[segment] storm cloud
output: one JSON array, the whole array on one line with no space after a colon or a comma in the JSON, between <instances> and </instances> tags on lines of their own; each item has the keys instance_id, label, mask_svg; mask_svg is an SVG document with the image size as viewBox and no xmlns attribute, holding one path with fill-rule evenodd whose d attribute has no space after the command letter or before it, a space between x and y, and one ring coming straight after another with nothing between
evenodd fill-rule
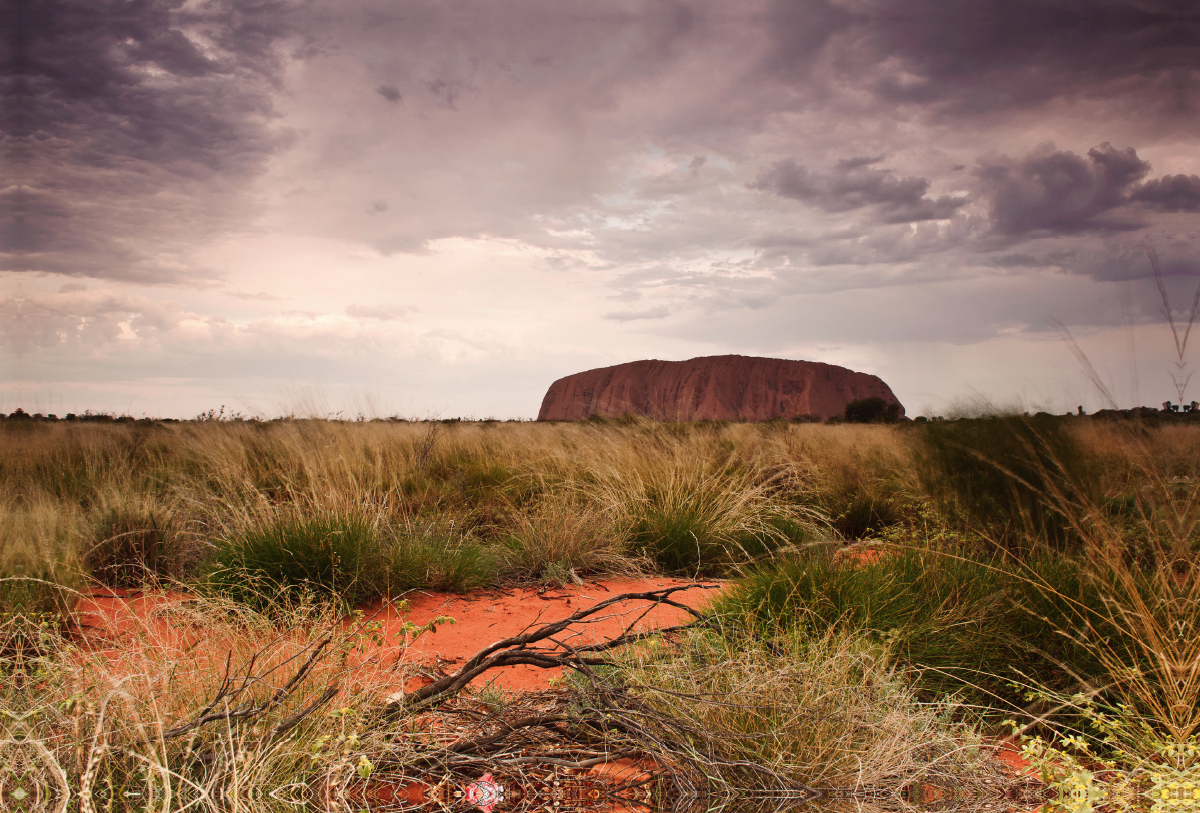
<instances>
[{"instance_id":1,"label":"storm cloud","mask_svg":"<svg viewBox=\"0 0 1200 813\"><path fill-rule=\"evenodd\" d=\"M240 370L241 382L319 370L348 386L418 387L430 409L503 415L535 411L543 379L631 358L745 351L852 363L886 377L902 344L1010 342L1044 359L1051 318L1101 331L1127 324L1158 326L1163 316L1137 285L1156 295L1145 250L1157 250L1171 286L1196 273L1200 250L1200 144L1196 132L1200 17L1184 0L790 0L554 1L311 0L0 0L9 35L0 43L0 256L1 346L19 351L20 380L67 386L90 359L108 359L132 389L139 370ZM495 398L466 379L465 369L525 388ZM856 300L884 312L892 298L909 310L864 325ZM1021 313L1023 291L1049 292L1042 317ZM958 386L965 375L948 368L928 375L929 388ZM439 385L466 401L437 401Z\"/></svg>"},{"instance_id":2,"label":"storm cloud","mask_svg":"<svg viewBox=\"0 0 1200 813\"><path fill-rule=\"evenodd\" d=\"M1166 212L1200 212L1200 176L1179 174L1149 181L1132 192L1130 200L1146 204L1157 211Z\"/></svg>"},{"instance_id":3,"label":"storm cloud","mask_svg":"<svg viewBox=\"0 0 1200 813\"><path fill-rule=\"evenodd\" d=\"M1052 143L1043 145L1019 161L1003 158L985 161L977 172L990 203L990 214L994 230L1010 236L1044 233L1075 233L1085 231L1129 231L1139 228L1141 222L1113 213L1127 202L1130 191L1150 170L1150 164L1140 159L1132 147L1120 150L1107 143L1088 151L1086 157L1067 151L1058 151Z\"/></svg>"},{"instance_id":4,"label":"storm cloud","mask_svg":"<svg viewBox=\"0 0 1200 813\"><path fill-rule=\"evenodd\" d=\"M882 158L860 157L840 160L829 173L813 174L790 158L776 163L760 173L750 188L770 191L780 196L809 203L830 212L844 212L873 206L875 218L884 223L905 223L948 218L969 201L964 197L941 196L935 200L925 196L931 181L918 177L900 177L890 170L875 168Z\"/></svg>"},{"instance_id":5,"label":"storm cloud","mask_svg":"<svg viewBox=\"0 0 1200 813\"><path fill-rule=\"evenodd\" d=\"M1200 67L1200 13L1189 0L1102 0L1084 3L1062 0L879 0L855 5L862 10L853 30L861 36L842 67L860 81L867 79L873 92L890 103L921 105L948 117L994 115L998 112L1039 107L1056 98L1098 99L1129 111L1140 110L1158 131L1186 127L1196 112L1195 85ZM780 31L781 41L791 35Z\"/></svg>"},{"instance_id":6,"label":"storm cloud","mask_svg":"<svg viewBox=\"0 0 1200 813\"><path fill-rule=\"evenodd\" d=\"M179 268L179 259L195 241L235 226L253 212L240 193L285 139L271 128L272 101L281 62L276 47L285 33L280 6L268 3L248 8L231 0L186 5L180 0L86 2L9 0L4 16L11 26L2 58L4 111L0 118L7 181L0 195L0 268L145 281L188 282L204 270Z\"/></svg>"}]
</instances>

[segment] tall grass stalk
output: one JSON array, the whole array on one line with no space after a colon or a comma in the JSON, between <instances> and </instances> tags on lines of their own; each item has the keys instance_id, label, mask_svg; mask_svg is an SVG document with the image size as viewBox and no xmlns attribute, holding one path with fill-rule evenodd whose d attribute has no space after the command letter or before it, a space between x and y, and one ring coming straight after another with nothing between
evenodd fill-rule
<instances>
[{"instance_id":1,"label":"tall grass stalk","mask_svg":"<svg viewBox=\"0 0 1200 813\"><path fill-rule=\"evenodd\" d=\"M1030 583L1048 597L1061 602L1072 618L1060 631L1074 638L1103 666L1106 679L1099 687L1081 686L1080 698L1116 706L1123 703L1152 733L1148 741L1167 740L1182 743L1200 732L1200 505L1200 461L1193 455L1162 453L1142 426L1118 426L1115 431L1127 460L1125 488L1133 499L1124 503L1102 502L1094 490L1081 487L1071 471L1069 460L1056 453L1052 444L1037 446L1038 434L1016 436L1014 442L1025 449L1033 476L1028 478L980 454L981 466L991 466L1027 487L1035 481L1040 505L1055 516L1078 543L1085 576L1097 601L1086 601L1067 595L1045 580L1033 578Z\"/></svg>"}]
</instances>

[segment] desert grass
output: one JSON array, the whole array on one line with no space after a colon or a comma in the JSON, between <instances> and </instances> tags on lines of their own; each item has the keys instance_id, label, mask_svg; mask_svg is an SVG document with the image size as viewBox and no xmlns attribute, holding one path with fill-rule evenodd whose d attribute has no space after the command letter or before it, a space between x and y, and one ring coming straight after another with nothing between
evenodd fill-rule
<instances>
[{"instance_id":1,"label":"desert grass","mask_svg":"<svg viewBox=\"0 0 1200 813\"><path fill-rule=\"evenodd\" d=\"M607 576L639 576L654 569L653 562L630 551L613 525L600 509L573 496L548 495L527 513L517 514L508 533L501 539L502 570L514 579L554 584L583 583L584 577Z\"/></svg>"},{"instance_id":2,"label":"desert grass","mask_svg":"<svg viewBox=\"0 0 1200 813\"><path fill-rule=\"evenodd\" d=\"M885 647L849 630L811 636L785 631L767 641L739 630L741 625L726 617L727 627L691 632L670 648L658 642L623 653L613 679L642 704L680 727L659 734L707 757L714 765L754 767L738 779L744 790L765 789L782 780L830 791L872 787L899 788L920 778L932 782L952 776L961 782L974 773L998 772L986 757L975 729L954 717L961 711L955 703L921 703Z\"/></svg>"},{"instance_id":3,"label":"desert grass","mask_svg":"<svg viewBox=\"0 0 1200 813\"><path fill-rule=\"evenodd\" d=\"M5 660L5 687L0 692L6 769L26 756L26 775L8 775L6 798L20 802L36 788L56 805L29 809L129 810L160 809L258 810L289 807L267 797L268 792L314 776L314 743L328 731L342 731L338 759L356 751L357 714L370 707L386 684L363 662L348 670L348 655L363 642L361 628L342 633L339 618L316 606L292 605L287 616L260 614L241 603L208 599L165 603L122 634L120 640L80 645L44 634L39 644ZM4 632L17 636L17 617Z\"/></svg>"},{"instance_id":4,"label":"desert grass","mask_svg":"<svg viewBox=\"0 0 1200 813\"><path fill-rule=\"evenodd\" d=\"M1115 511L1081 490L1051 487L1045 495L1047 506L1060 513L1083 544L1087 575L1102 598L1101 607L1071 605L1085 633L1095 631L1099 623L1122 630L1120 636L1088 636L1089 652L1103 665L1107 680L1101 685L1070 694L1048 691L1039 694L1053 709L1076 712L1079 723L1027 741L1026 751L1073 810L1089 811L1099 806L1151 806L1155 809L1195 809L1200 802L1200 754L1196 743L1200 728L1200 471L1196 464L1195 445L1178 431L1165 434L1176 443L1167 449L1155 448L1156 437L1135 428L1123 437L1133 464L1125 469L1133 485ZM1043 720L1037 718L1023 727L1027 730Z\"/></svg>"},{"instance_id":5,"label":"desert grass","mask_svg":"<svg viewBox=\"0 0 1200 813\"><path fill-rule=\"evenodd\" d=\"M490 549L494 578L545 579L580 574L623 573L642 565L695 573L698 550L708 569L730 567L776 547L803 543L833 533L827 517L860 513L839 506L839 500L868 505L867 515L897 516L869 506L898 505L896 494L912 492L907 460L910 442L902 430L883 427L843 427L659 424L647 421L571 424L388 422L343 423L301 420L268 422L191 422L179 424L43 424L0 431L0 481L7 493L56 513L75 541L74 557L95 577L113 584L130 583L139 577L177 579L194 573L235 540L266 533L295 518L367 516L385 541L415 526L453 528L457 546Z\"/></svg>"},{"instance_id":6,"label":"desert grass","mask_svg":"<svg viewBox=\"0 0 1200 813\"><path fill-rule=\"evenodd\" d=\"M328 604L297 602L261 614L250 602L182 595L145 603L119 637L106 640L64 638L51 630L17 631L21 618L9 615L0 637L22 637L29 646L7 647L0 687L1 797L8 809L101 811L286 810L300 804L324 810L357 810L372 782L425 781L498 769L515 776L560 764L576 770L626 755L653 760L703 802L712 793L766 789L776 793L859 788L878 781L988 770L970 731L939 709L915 703L879 648L853 636L794 642L787 652L707 631L688 632L678 645L654 644L639 636L628 650L605 661L573 655L582 671L573 688L508 700L470 692L409 711L395 689L410 677L396 657L419 628L410 629L405 640L380 642L369 618L349 623Z\"/></svg>"},{"instance_id":7,"label":"desert grass","mask_svg":"<svg viewBox=\"0 0 1200 813\"><path fill-rule=\"evenodd\" d=\"M29 614L49 613L61 618L66 616L73 601L72 590L80 586L85 578L83 564L80 560L76 512L43 498L30 501L20 500L10 493L6 499L0 499L0 616L18 613Z\"/></svg>"},{"instance_id":8,"label":"desert grass","mask_svg":"<svg viewBox=\"0 0 1200 813\"><path fill-rule=\"evenodd\" d=\"M432 757L415 737L397 737L383 669L360 669L354 651L372 634L332 626L351 604L421 585L460 591L500 580L559 583L637 571L743 576L737 627L689 634L676 648L643 646L620 655L561 710L618 752L635 747L672 759L657 743L684 739L692 776L751 782L736 765L769 782L850 785L970 769L971 722L1003 712L1046 745L1044 765L1101 758L1142 782L1169 769L1191 783L1200 701L1198 591L1200 432L1194 425L1061 419L982 445L1003 422L945 427L788 424L672 424L637 420L562 424L322 421L52 424L0 428L0 605L4 642L5 790L24 775L56 800L61 787L133 808L180 809L275 805L302 788L337 789L385 769L406 777ZM217 656L203 656L147 627L112 656L80 648L62 622L83 585L153 586L181 585L191 598L168 609L175 631L205 630ZM891 546L901 553L871 563L827 554L849 542ZM960 477L932 477L922 468L952 458ZM966 487L975 488L979 505L1015 507L1013 517L977 511ZM595 711L602 704L627 727L605 729ZM648 709L655 722L630 741L628 732ZM821 713L833 701L851 714Z\"/></svg>"}]
</instances>

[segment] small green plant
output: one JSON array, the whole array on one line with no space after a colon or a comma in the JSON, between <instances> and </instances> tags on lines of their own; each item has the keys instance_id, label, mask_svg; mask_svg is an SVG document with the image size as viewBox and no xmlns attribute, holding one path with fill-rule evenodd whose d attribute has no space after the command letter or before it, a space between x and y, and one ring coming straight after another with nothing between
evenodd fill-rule
<instances>
[{"instance_id":1,"label":"small green plant","mask_svg":"<svg viewBox=\"0 0 1200 813\"><path fill-rule=\"evenodd\" d=\"M218 542L200 579L203 588L263 610L280 601L301 602L311 597L339 603L350 608L385 594L388 588L389 564L380 528L373 519L360 513L323 512L311 515L288 513L251 526Z\"/></svg>"},{"instance_id":2,"label":"small green plant","mask_svg":"<svg viewBox=\"0 0 1200 813\"><path fill-rule=\"evenodd\" d=\"M779 627L823 635L834 629L857 629L892 647L898 661L916 671L917 686L936 697L961 694L980 704L1009 710L1025 705L1018 686L1035 679L1068 691L1103 680L1106 670L1082 640L1092 634L1118 634L1102 622L1103 598L1084 577L1077 561L1044 556L1021 564L995 556L982 556L966 547L954 549L879 546L860 561L826 546L783 558L748 571L716 603L717 612L748 614L763 631Z\"/></svg>"},{"instance_id":3,"label":"small green plant","mask_svg":"<svg viewBox=\"0 0 1200 813\"><path fill-rule=\"evenodd\" d=\"M503 709L511 700L509 693L499 683L497 678L493 677L474 693L474 699L493 711Z\"/></svg>"}]
</instances>

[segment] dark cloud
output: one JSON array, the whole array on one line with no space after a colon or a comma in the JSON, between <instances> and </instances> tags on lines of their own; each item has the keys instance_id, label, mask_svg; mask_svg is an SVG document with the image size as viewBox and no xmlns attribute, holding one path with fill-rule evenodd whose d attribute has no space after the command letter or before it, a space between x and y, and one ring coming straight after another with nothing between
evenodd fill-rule
<instances>
[{"instance_id":1,"label":"dark cloud","mask_svg":"<svg viewBox=\"0 0 1200 813\"><path fill-rule=\"evenodd\" d=\"M1195 278L1200 272L1197 260L1200 255L1200 235L1178 234L1131 235L1125 239L1113 239L1102 241L1082 242L1047 254L1047 262L1101 281L1116 281L1151 280L1153 269L1148 254L1148 248L1153 248L1159 259L1160 268L1166 277L1181 276ZM1152 292L1156 290L1154 284L1148 284L1145 289Z\"/></svg>"},{"instance_id":2,"label":"dark cloud","mask_svg":"<svg viewBox=\"0 0 1200 813\"><path fill-rule=\"evenodd\" d=\"M402 101L402 95L398 88L392 85L382 84L375 88L377 93L390 103L397 103Z\"/></svg>"},{"instance_id":3,"label":"dark cloud","mask_svg":"<svg viewBox=\"0 0 1200 813\"><path fill-rule=\"evenodd\" d=\"M820 174L811 172L791 159L776 162L769 168L761 171L751 188L773 192L779 196L809 203L829 212L845 212L874 206L877 219L884 223L903 223L950 218L961 207L969 202L967 198L946 196L932 199L925 196L930 184L928 179L917 177L900 177L890 170L873 168L882 158L860 157L840 160L832 171Z\"/></svg>"},{"instance_id":4,"label":"dark cloud","mask_svg":"<svg viewBox=\"0 0 1200 813\"><path fill-rule=\"evenodd\" d=\"M1034 107L1054 98L1089 96L1109 100L1118 95L1155 110L1159 127L1184 124L1195 112L1194 88L1200 63L1200 12L1190 0L973 0L869 0L852 27L855 49L844 54L840 70L866 75L865 64L887 65L876 74L871 87L882 99L896 103L935 104L958 114L991 113L1006 109ZM786 26L773 32L782 44L798 35ZM802 28L805 18L797 14L792 28Z\"/></svg>"},{"instance_id":5,"label":"dark cloud","mask_svg":"<svg viewBox=\"0 0 1200 813\"><path fill-rule=\"evenodd\" d=\"M767 63L771 69L793 75L806 75L811 69L817 55L835 35L848 29L857 22L862 22L862 17L837 6L826 0L778 0L773 4L769 29L774 40L773 46L767 58Z\"/></svg>"},{"instance_id":6,"label":"dark cloud","mask_svg":"<svg viewBox=\"0 0 1200 813\"><path fill-rule=\"evenodd\" d=\"M1022 159L999 158L983 161L976 172L990 205L992 228L996 233L1010 237L1043 234L1072 234L1084 232L1117 232L1137 229L1143 224L1113 211L1128 203L1130 190L1150 171L1150 164L1139 158L1133 148L1119 150L1107 143L1088 151L1086 157L1070 152L1056 150L1052 144L1044 144Z\"/></svg>"},{"instance_id":7,"label":"dark cloud","mask_svg":"<svg viewBox=\"0 0 1200 813\"><path fill-rule=\"evenodd\" d=\"M171 274L163 260L179 237L186 243L237 222L246 210L235 194L238 185L256 174L281 141L270 129L271 101L280 64L275 48L284 34L282 6L268 2L248 6L229 0L187 5L180 0L85 2L81 0L9 0L0 16L9 27L0 59L0 133L8 182L0 202L0 268L166 281Z\"/></svg>"},{"instance_id":8,"label":"dark cloud","mask_svg":"<svg viewBox=\"0 0 1200 813\"><path fill-rule=\"evenodd\" d=\"M1169 212L1200 212L1200 176L1178 174L1148 181L1132 192L1129 199L1144 204L1158 211Z\"/></svg>"},{"instance_id":9,"label":"dark cloud","mask_svg":"<svg viewBox=\"0 0 1200 813\"><path fill-rule=\"evenodd\" d=\"M991 261L995 266L1003 268L1033 268L1042 267L1049 264L1046 260L1042 260L1028 253L1016 252L992 257Z\"/></svg>"}]
</instances>

